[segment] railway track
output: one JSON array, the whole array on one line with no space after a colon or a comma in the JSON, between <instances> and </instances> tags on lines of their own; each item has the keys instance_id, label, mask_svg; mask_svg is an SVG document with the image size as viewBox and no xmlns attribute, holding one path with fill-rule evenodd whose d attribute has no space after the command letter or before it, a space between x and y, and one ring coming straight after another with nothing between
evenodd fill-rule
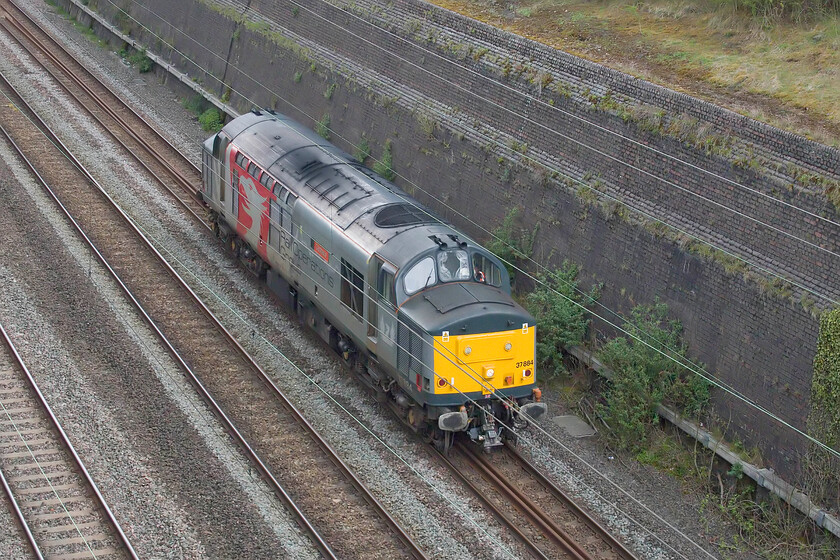
<instances>
[{"instance_id":1,"label":"railway track","mask_svg":"<svg viewBox=\"0 0 840 560\"><path fill-rule=\"evenodd\" d=\"M92 558L112 559L137 558L135 551L40 391L5 329L0 324L0 479L17 518L36 557L61 559Z\"/></svg>"},{"instance_id":2,"label":"railway track","mask_svg":"<svg viewBox=\"0 0 840 560\"><path fill-rule=\"evenodd\" d=\"M111 269L131 299L136 302L149 322L188 374L265 479L283 499L324 556L347 558L425 558L423 552L288 400L137 229L130 220L99 187L70 152L6 82L1 86L5 95L15 101L0 108L0 121L19 147L19 153L29 155L31 167L107 266Z\"/></svg>"},{"instance_id":3,"label":"railway track","mask_svg":"<svg viewBox=\"0 0 840 560\"><path fill-rule=\"evenodd\" d=\"M77 60L59 43L53 39L35 22L11 0L0 0L0 21L5 29L55 80L62 90L70 96L126 150L126 156L134 158L152 176L158 179L160 186L171 194L197 222L207 225L204 219L204 204L197 195L201 180L201 170L189 160L159 131L150 124L150 120L139 113Z\"/></svg>"},{"instance_id":4,"label":"railway track","mask_svg":"<svg viewBox=\"0 0 840 560\"><path fill-rule=\"evenodd\" d=\"M562 491L549 481L531 464L511 447L506 446L489 455L481 453L468 443L458 442L446 457L440 455L451 469L459 475L496 518L511 529L536 558L565 558L577 560L633 560L637 558Z\"/></svg>"},{"instance_id":5,"label":"railway track","mask_svg":"<svg viewBox=\"0 0 840 560\"><path fill-rule=\"evenodd\" d=\"M35 58L45 58L44 66L71 96L77 100L128 152L142 161L142 165L155 177L169 177L159 181L196 220L207 226L202 217L203 206L195 195L200 178L200 171L139 115L47 35L9 0L0 0L0 9L6 9L3 24ZM535 485L542 489L528 499L514 484L504 482L504 475L484 459L466 451L456 451L454 459L464 471L474 473L487 483L481 487L497 486L491 493L480 489L466 477L462 477L466 485L471 486L497 518L509 527L537 558L635 558L627 550L532 468L526 478L532 491ZM389 529L400 537L409 556L422 557L421 553L391 519ZM509 450L504 452L511 465L498 467L506 471L510 468L525 470L521 457L508 455ZM160 319L177 331L176 320L171 311L161 310ZM334 553L326 541L332 539L326 535L320 549L328 556ZM565 527L570 520L573 528L564 530L553 519L562 519ZM274 444L287 447L288 441L272 437ZM273 479L267 466L263 466L263 477ZM237 385L236 376L227 375L228 381ZM228 335L230 345L239 347L233 337ZM259 381L266 386L274 387L266 378ZM173 344L180 347L180 342L173 336ZM278 493L287 494L278 483ZM287 495L287 502L292 509L292 498ZM345 477L354 478L347 468ZM365 499L370 503L375 502L372 496ZM540 504L535 504L534 496L539 497ZM308 521L300 521L302 526L309 525ZM383 549L376 547L377 553L384 553ZM230 423L229 430L238 431ZM370 550L361 556L369 557ZM322 522L329 523L327 515Z\"/></svg>"}]
</instances>

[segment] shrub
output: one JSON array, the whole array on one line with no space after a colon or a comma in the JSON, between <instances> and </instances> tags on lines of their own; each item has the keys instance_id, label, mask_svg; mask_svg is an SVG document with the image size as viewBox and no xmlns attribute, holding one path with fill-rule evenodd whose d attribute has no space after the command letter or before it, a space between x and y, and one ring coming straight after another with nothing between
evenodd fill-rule
<instances>
[{"instance_id":1,"label":"shrub","mask_svg":"<svg viewBox=\"0 0 840 560\"><path fill-rule=\"evenodd\" d=\"M690 415L697 414L707 405L710 396L708 382L670 357L684 363L692 363L686 358L687 350L682 338L682 327L678 320L667 320L667 305L659 302L652 305L638 305L631 311L631 320L622 325L628 336L615 338L603 346L598 357L613 373L607 388L604 402L598 406L599 413L611 429L613 438L618 446L627 449L638 450L643 446L657 417L656 410L659 404L666 404ZM695 364L693 369L699 369L699 364Z\"/></svg>"},{"instance_id":2,"label":"shrub","mask_svg":"<svg viewBox=\"0 0 840 560\"><path fill-rule=\"evenodd\" d=\"M136 66L140 73L148 73L153 67L153 61L146 53L146 49L142 49L131 54L124 58L133 66ZM121 52L126 52L125 50Z\"/></svg>"},{"instance_id":3,"label":"shrub","mask_svg":"<svg viewBox=\"0 0 840 560\"><path fill-rule=\"evenodd\" d=\"M589 322L584 307L594 302L599 296L600 286L593 287L587 295L577 290L578 267L565 260L560 268L536 275L538 283L535 289L526 296L524 302L527 309L537 319L537 355L538 365L546 378L560 375L565 371L560 356L561 347L579 344L583 341Z\"/></svg>"},{"instance_id":4,"label":"shrub","mask_svg":"<svg viewBox=\"0 0 840 560\"><path fill-rule=\"evenodd\" d=\"M222 117L220 111L215 108L209 108L202 113L198 118L203 130L210 132L218 132L222 127Z\"/></svg>"}]
</instances>

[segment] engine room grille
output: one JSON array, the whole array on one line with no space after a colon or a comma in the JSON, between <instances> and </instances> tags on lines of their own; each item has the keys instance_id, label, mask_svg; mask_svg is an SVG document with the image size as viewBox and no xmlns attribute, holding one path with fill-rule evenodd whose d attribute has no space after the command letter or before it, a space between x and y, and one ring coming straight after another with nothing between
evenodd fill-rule
<instances>
[{"instance_id":1,"label":"engine room grille","mask_svg":"<svg viewBox=\"0 0 840 560\"><path fill-rule=\"evenodd\" d=\"M397 340L398 345L397 354L397 368L399 372L406 373L410 372L423 374L423 360L422 362L424 343L422 337L414 333L411 328L402 321L399 321Z\"/></svg>"}]
</instances>

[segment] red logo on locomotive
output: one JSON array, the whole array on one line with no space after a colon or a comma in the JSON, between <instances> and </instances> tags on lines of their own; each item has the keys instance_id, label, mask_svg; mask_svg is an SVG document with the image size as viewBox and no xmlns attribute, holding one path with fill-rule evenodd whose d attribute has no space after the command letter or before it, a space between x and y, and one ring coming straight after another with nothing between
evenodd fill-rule
<instances>
[{"instance_id":1,"label":"red logo on locomotive","mask_svg":"<svg viewBox=\"0 0 840 560\"><path fill-rule=\"evenodd\" d=\"M276 196L243 169L235 164L235 152L232 152L232 168L237 179L236 183L238 192L237 233L244 239L249 233L258 237L257 252L263 259L267 259L267 244L269 225L269 200L276 200Z\"/></svg>"}]
</instances>

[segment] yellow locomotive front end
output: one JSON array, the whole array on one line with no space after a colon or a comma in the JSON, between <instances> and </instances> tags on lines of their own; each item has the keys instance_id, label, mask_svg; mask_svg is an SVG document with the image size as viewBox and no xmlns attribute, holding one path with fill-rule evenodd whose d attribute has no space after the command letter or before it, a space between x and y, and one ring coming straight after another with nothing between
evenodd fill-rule
<instances>
[{"instance_id":1,"label":"yellow locomotive front end","mask_svg":"<svg viewBox=\"0 0 840 560\"><path fill-rule=\"evenodd\" d=\"M499 332L464 335L453 335L447 331L434 338L435 351L434 365L437 381L433 392L438 395L462 393L468 394L521 396L525 393L530 395L535 383L535 358L536 326L525 323L520 328Z\"/></svg>"},{"instance_id":2,"label":"yellow locomotive front end","mask_svg":"<svg viewBox=\"0 0 840 560\"><path fill-rule=\"evenodd\" d=\"M445 432L466 431L471 439L488 449L502 444L503 430L512 428L517 422L522 426L525 419L539 417L545 410L545 405L540 402L540 392L536 385L535 353L536 349L536 325L526 322L514 329L470 334L454 334L447 330L434 337L434 368L436 380L430 398L438 402L461 403L459 411L441 415L438 427Z\"/></svg>"}]
</instances>

